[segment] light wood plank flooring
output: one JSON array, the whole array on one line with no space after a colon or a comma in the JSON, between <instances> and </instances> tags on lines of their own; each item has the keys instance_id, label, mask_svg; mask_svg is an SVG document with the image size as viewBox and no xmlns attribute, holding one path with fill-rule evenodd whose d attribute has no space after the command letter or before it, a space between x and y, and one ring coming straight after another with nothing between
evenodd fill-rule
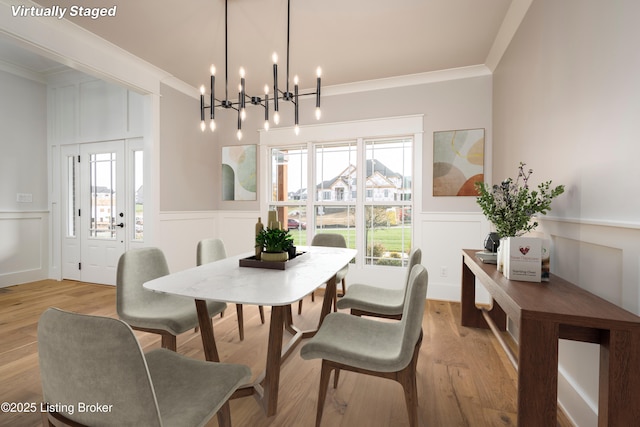
<instances>
[{"instance_id":1,"label":"light wood plank flooring","mask_svg":"<svg viewBox=\"0 0 640 427\"><path fill-rule=\"evenodd\" d=\"M428 300L423 322L424 337L418 364L418 387L421 424L425 426L512 426L516 424L516 374L491 332L460 327L460 304ZM39 316L49 306L84 313L115 317L115 287L67 281L43 281L0 289L0 402L41 402L41 389L37 356L36 328ZM398 383L343 371L338 389L329 389L323 420L323 426L399 427L408 425L402 390ZM296 350L282 368L278 415L268 418L252 397L233 400L231 404L233 426L314 426L319 379L320 361L303 361ZM214 319L214 329L221 360L247 364L257 376L264 368L269 323L260 324L257 307L245 306L245 341L239 341L235 311L231 303L223 318ZM305 330L316 326L321 304L321 297L314 302L306 297L302 315L294 314L294 322ZM204 360L199 333L189 332L178 337L178 352ZM40 426L40 414L16 414L0 412L0 426ZM159 338L151 334L136 332L144 351L159 347ZM560 414L558 426L569 427L570 423ZM215 416L208 426L218 426ZM267 320L270 308L265 307Z\"/></svg>"}]
</instances>

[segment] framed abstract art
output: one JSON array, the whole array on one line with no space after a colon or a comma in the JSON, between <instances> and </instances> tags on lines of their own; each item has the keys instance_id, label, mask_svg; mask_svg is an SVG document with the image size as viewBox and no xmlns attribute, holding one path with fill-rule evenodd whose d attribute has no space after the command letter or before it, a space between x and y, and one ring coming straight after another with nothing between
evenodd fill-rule
<instances>
[{"instance_id":1,"label":"framed abstract art","mask_svg":"<svg viewBox=\"0 0 640 427\"><path fill-rule=\"evenodd\" d=\"M257 161L257 145L239 145L233 146L222 147L222 200L226 201L251 200L256 200L257 192L257 175L256 171Z\"/></svg>"},{"instance_id":2,"label":"framed abstract art","mask_svg":"<svg viewBox=\"0 0 640 427\"><path fill-rule=\"evenodd\" d=\"M478 196L474 185L476 181L484 181L484 151L485 129L468 129L464 130L434 131L433 156L433 196Z\"/></svg>"}]
</instances>

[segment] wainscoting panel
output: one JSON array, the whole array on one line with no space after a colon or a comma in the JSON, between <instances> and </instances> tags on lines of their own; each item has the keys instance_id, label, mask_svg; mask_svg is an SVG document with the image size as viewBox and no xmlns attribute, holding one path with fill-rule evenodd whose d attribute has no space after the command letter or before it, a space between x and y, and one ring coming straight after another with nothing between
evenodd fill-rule
<instances>
[{"instance_id":1,"label":"wainscoting panel","mask_svg":"<svg viewBox=\"0 0 640 427\"><path fill-rule=\"evenodd\" d=\"M551 240L551 271L556 274L601 297L635 314L640 314L640 244L640 224L623 224L614 222L542 217L539 221L541 225L539 229L542 236ZM561 341L559 351L559 401L566 412L578 426L597 426L599 345Z\"/></svg>"},{"instance_id":2,"label":"wainscoting panel","mask_svg":"<svg viewBox=\"0 0 640 427\"><path fill-rule=\"evenodd\" d=\"M482 248L484 239L488 233L487 225L483 215L478 213L440 212L438 213L422 213L416 218L421 222L417 228L421 232L416 237L416 245L422 249L422 263L427 269L429 273L428 299L432 299L452 301L460 301L461 285L462 261L461 248ZM489 296L479 284L477 290L477 302L489 302Z\"/></svg>"},{"instance_id":3,"label":"wainscoting panel","mask_svg":"<svg viewBox=\"0 0 640 427\"><path fill-rule=\"evenodd\" d=\"M0 264L0 287L4 287L17 284L46 279L48 274L48 212L0 212Z\"/></svg>"},{"instance_id":4,"label":"wainscoting panel","mask_svg":"<svg viewBox=\"0 0 640 427\"><path fill-rule=\"evenodd\" d=\"M196 250L198 241L205 238L222 238L228 255L233 255L253 251L254 245L255 224L259 215L258 211L202 211L200 212L162 212L160 216L159 237L159 246L164 252L172 272L186 269L196 265Z\"/></svg>"},{"instance_id":5,"label":"wainscoting panel","mask_svg":"<svg viewBox=\"0 0 640 427\"><path fill-rule=\"evenodd\" d=\"M217 218L218 213L211 211L205 211L201 212L161 212L160 217L158 235L158 244L165 254L171 272L179 271L196 266L196 254L197 244L199 240L206 238L218 237Z\"/></svg>"}]
</instances>

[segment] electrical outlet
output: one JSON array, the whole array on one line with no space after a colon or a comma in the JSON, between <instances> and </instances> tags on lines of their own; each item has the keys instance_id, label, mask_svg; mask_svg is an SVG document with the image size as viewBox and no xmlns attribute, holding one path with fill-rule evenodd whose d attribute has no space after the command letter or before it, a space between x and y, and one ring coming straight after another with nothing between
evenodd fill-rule
<instances>
[{"instance_id":1,"label":"electrical outlet","mask_svg":"<svg viewBox=\"0 0 640 427\"><path fill-rule=\"evenodd\" d=\"M441 266L440 272L440 276L443 277L447 277L448 275L448 270L446 266Z\"/></svg>"}]
</instances>

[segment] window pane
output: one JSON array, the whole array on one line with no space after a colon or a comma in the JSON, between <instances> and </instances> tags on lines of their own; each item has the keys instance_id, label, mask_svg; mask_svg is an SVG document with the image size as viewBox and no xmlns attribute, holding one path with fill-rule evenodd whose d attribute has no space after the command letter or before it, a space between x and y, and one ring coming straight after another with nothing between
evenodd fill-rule
<instances>
[{"instance_id":1,"label":"window pane","mask_svg":"<svg viewBox=\"0 0 640 427\"><path fill-rule=\"evenodd\" d=\"M134 236L134 240L142 240L144 236L144 200L143 177L143 151L139 150L134 151L134 193L135 219Z\"/></svg>"},{"instance_id":2,"label":"window pane","mask_svg":"<svg viewBox=\"0 0 640 427\"><path fill-rule=\"evenodd\" d=\"M366 160L367 164L366 177L366 201L411 201L411 180L412 172L411 168L412 150L412 139L395 139L389 140L366 141Z\"/></svg>"},{"instance_id":3,"label":"window pane","mask_svg":"<svg viewBox=\"0 0 640 427\"><path fill-rule=\"evenodd\" d=\"M355 235L356 231L355 210L355 206L340 206L333 205L329 206L318 206L316 209L315 224L316 222L316 234L324 232L338 233L343 235L347 243L347 247L356 249L356 244Z\"/></svg>"},{"instance_id":4,"label":"window pane","mask_svg":"<svg viewBox=\"0 0 640 427\"><path fill-rule=\"evenodd\" d=\"M352 197L356 192L357 152L357 144L354 142L346 142L340 144L322 145L318 145L315 150L316 176L316 187L317 191L315 200L320 201L355 201Z\"/></svg>"},{"instance_id":5,"label":"window pane","mask_svg":"<svg viewBox=\"0 0 640 427\"><path fill-rule=\"evenodd\" d=\"M297 246L306 245L307 240L306 238L307 220L306 205L275 206L271 205L268 210L275 210L277 213L277 219L282 225L283 229L288 229L291 235L294 239L294 244ZM286 218L286 222L282 219ZM265 227L269 225L265 223Z\"/></svg>"},{"instance_id":6,"label":"window pane","mask_svg":"<svg viewBox=\"0 0 640 427\"><path fill-rule=\"evenodd\" d=\"M372 265L406 266L408 255L411 249L411 207L406 207L371 205L367 205L365 209L366 223L365 231L366 239L366 245L365 264Z\"/></svg>"},{"instance_id":7,"label":"window pane","mask_svg":"<svg viewBox=\"0 0 640 427\"><path fill-rule=\"evenodd\" d=\"M307 197L307 150L303 147L295 147L297 148L276 149L272 149L271 153L272 171L272 182L271 201L305 201Z\"/></svg>"}]
</instances>

